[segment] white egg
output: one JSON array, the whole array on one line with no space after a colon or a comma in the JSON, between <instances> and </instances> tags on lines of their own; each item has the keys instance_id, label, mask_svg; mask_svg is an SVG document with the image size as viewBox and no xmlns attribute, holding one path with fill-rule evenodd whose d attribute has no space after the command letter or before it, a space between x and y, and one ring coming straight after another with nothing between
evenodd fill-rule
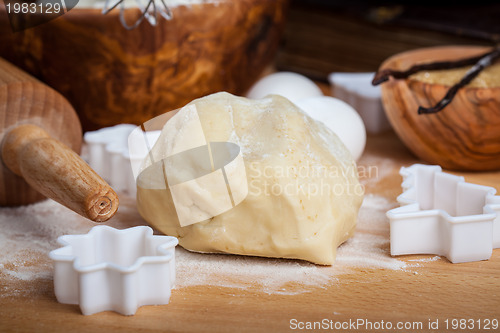
<instances>
[{"instance_id":1,"label":"white egg","mask_svg":"<svg viewBox=\"0 0 500 333\"><path fill-rule=\"evenodd\" d=\"M269 75L261 79L254 84L247 94L247 97L253 99L260 99L268 95L273 94L284 96L291 101L295 102L301 99L317 96L323 96L321 89L310 79L302 75L291 72L278 72Z\"/></svg>"},{"instance_id":2,"label":"white egg","mask_svg":"<svg viewBox=\"0 0 500 333\"><path fill-rule=\"evenodd\" d=\"M336 98L325 96L302 99L294 103L308 114L312 118L322 122L335 133L345 145L351 153L352 157L358 161L364 150L366 142L366 130L363 122L357 111L348 104Z\"/></svg>"}]
</instances>

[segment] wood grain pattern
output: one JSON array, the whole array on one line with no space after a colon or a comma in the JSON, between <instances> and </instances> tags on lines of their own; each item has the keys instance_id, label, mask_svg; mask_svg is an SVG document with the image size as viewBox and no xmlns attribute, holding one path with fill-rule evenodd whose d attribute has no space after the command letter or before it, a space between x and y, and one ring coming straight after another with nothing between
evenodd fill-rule
<instances>
[{"instance_id":1,"label":"wood grain pattern","mask_svg":"<svg viewBox=\"0 0 500 333\"><path fill-rule=\"evenodd\" d=\"M122 27L116 10L104 16L99 9L74 9L60 18L43 25L14 34L9 32L0 34L0 54L58 91L66 97L79 114L84 131L121 123L131 123L140 124L158 115L180 107L196 98L219 91L226 91L238 94L244 93L274 57L285 20L286 0L236 0L210 4L179 6L172 9L174 17L171 21L161 19L155 28L144 22L129 32ZM8 31L7 17L2 6L0 10L0 31ZM139 17L139 9L130 9L125 12L127 21L132 22Z\"/></svg>"},{"instance_id":2,"label":"wood grain pattern","mask_svg":"<svg viewBox=\"0 0 500 333\"><path fill-rule=\"evenodd\" d=\"M0 58L0 140L1 144L0 165L0 206L12 206L32 203L49 197L87 218L96 221L104 221L113 216L118 207L118 197L105 181L99 176L75 153L80 151L82 136L81 128L77 115L69 104L61 95Z\"/></svg>"},{"instance_id":3,"label":"wood grain pattern","mask_svg":"<svg viewBox=\"0 0 500 333\"><path fill-rule=\"evenodd\" d=\"M454 99L447 107L437 114L418 115L417 110L420 105L426 107L434 105L445 95L449 87L437 84L430 84L410 79L398 80L392 78L382 85L382 101L391 124L401 139L411 151L424 160L432 164L438 164L446 168L456 170L500 170L500 87L492 88L477 88L465 87L458 92ZM405 70L417 62L456 59L483 53L487 48L479 47L456 46L421 49L398 54L388 59L381 65L381 69L390 68L398 70Z\"/></svg>"},{"instance_id":4,"label":"wood grain pattern","mask_svg":"<svg viewBox=\"0 0 500 333\"><path fill-rule=\"evenodd\" d=\"M336 1L320 1L314 0L308 1L298 0L291 2L290 9L284 33L284 42L277 55L276 66L279 70L286 70L298 72L327 82L327 75L332 72L374 72L384 60L393 55L402 52L418 48L445 45L490 45L484 41L460 35L438 31L432 31L430 27L420 28L395 24L378 24L369 20L368 11L377 7L384 8L381 2L364 2L356 3ZM403 7L405 11L412 12L410 3L397 5ZM450 15L455 14L454 8L449 11ZM317 5L320 3L328 4L325 6ZM429 12L435 7L430 5ZM350 7L353 12L346 11ZM394 2L391 7L396 7Z\"/></svg>"},{"instance_id":5,"label":"wood grain pattern","mask_svg":"<svg viewBox=\"0 0 500 333\"><path fill-rule=\"evenodd\" d=\"M260 291L250 277L247 289L241 289L206 285L174 289L169 305L140 307L134 316L126 317L113 312L105 312L89 316L82 316L77 305L58 304L55 298L51 279L42 279L34 281L19 281L19 286L32 291L26 296L0 297L0 325L4 331L71 332L83 331L102 332L266 332L290 332L290 320L311 321L327 319L337 321L346 321L359 319L393 321L419 321L427 325L429 321L440 320L440 330L433 330L426 326L419 330L391 330L395 332L459 332L444 329L444 320L454 318L499 319L500 293L499 271L500 267L500 250L494 250L492 258L487 261L459 264L451 264L445 259L427 262L418 262L419 266L403 270L373 269L359 268L352 273L338 276L327 286L310 288L307 293L292 295L268 294ZM393 201L401 191L398 167L419 162L405 147L393 132L368 137L367 154L372 157L360 162L385 168L392 166L389 172L375 184L367 188L367 193L381 195ZM129 198L122 200L122 207L113 220L124 221L130 226L143 222L135 209L135 201ZM500 172L485 173L458 173L465 176L466 180L500 188ZM429 258L429 256L405 256L397 258L411 264L415 264L414 260ZM330 330L334 332L388 332L383 330L369 330L362 328L355 330ZM0 274L0 291L9 281ZM214 272L214 279L224 279ZM286 290L294 290L294 285L289 285ZM471 332L475 330L461 330Z\"/></svg>"}]
</instances>

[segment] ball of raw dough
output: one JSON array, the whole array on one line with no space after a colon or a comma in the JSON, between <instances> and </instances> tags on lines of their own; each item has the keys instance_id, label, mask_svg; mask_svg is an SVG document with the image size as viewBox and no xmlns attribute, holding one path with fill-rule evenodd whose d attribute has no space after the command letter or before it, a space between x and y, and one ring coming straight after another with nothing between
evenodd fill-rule
<instances>
[{"instance_id":1,"label":"ball of raw dough","mask_svg":"<svg viewBox=\"0 0 500 333\"><path fill-rule=\"evenodd\" d=\"M295 103L297 101L304 98L319 96L323 96L321 89L310 79L302 75L291 72L277 72L264 77L255 83L251 88L247 94L247 97L253 99L260 99L272 94L279 95L284 97Z\"/></svg>"},{"instance_id":2,"label":"ball of raw dough","mask_svg":"<svg viewBox=\"0 0 500 333\"><path fill-rule=\"evenodd\" d=\"M191 102L166 123L137 180L137 201L139 212L151 225L168 235L178 237L180 245L187 249L202 252L217 252L270 257L303 259L319 264L331 265L334 261L337 247L353 234L359 208L363 198L363 189L358 181L357 167L349 152L336 135L323 124L314 120L295 105L283 97L275 95L259 100L252 100L223 93L218 93ZM182 167L168 169L171 157L201 149L205 153L203 141L210 144L230 142L232 146L238 146L243 160L243 181L233 182L236 168L219 166L213 150L213 168L195 165L198 158L192 159ZM234 201L236 205L217 215L213 215L200 222L182 226L186 211L191 210L192 215L208 216L219 208L224 192L229 196L233 193L246 193L246 197ZM215 176L224 168L228 187L220 186L210 187L205 176ZM204 170L203 176L191 181L190 170ZM183 212L179 211L176 201L181 201ZM181 184L182 194L174 189ZM238 191L245 188L249 191Z\"/></svg>"},{"instance_id":3,"label":"ball of raw dough","mask_svg":"<svg viewBox=\"0 0 500 333\"><path fill-rule=\"evenodd\" d=\"M319 97L313 97L299 100L295 103L298 106L314 119L322 122L336 134L346 146L351 153L354 159L358 160L361 156L364 150L366 142L366 130L362 119L356 110L346 103L339 99L327 96L321 96Z\"/></svg>"}]
</instances>

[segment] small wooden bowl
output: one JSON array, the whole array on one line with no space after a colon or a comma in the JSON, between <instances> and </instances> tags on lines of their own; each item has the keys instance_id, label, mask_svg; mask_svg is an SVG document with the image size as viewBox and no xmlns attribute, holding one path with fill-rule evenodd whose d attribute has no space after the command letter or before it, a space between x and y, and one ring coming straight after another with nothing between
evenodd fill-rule
<instances>
[{"instance_id":1,"label":"small wooden bowl","mask_svg":"<svg viewBox=\"0 0 500 333\"><path fill-rule=\"evenodd\" d=\"M5 31L0 36L0 55L43 81L66 97L78 113L84 130L91 130L120 123L130 123L141 124L156 116L184 105L196 98L219 91L225 91L243 95L274 58L285 23L287 0L232 0L213 3L208 2L183 6L172 7L173 19L168 21L162 18L155 28L145 20L135 29L128 31L121 25L118 8L103 16L100 9L76 7L63 16L44 24L15 33L11 33L4 7L0 5L0 31ZM137 20L141 14L138 8L125 9L126 20L130 25Z\"/></svg>"},{"instance_id":2,"label":"small wooden bowl","mask_svg":"<svg viewBox=\"0 0 500 333\"><path fill-rule=\"evenodd\" d=\"M385 111L394 129L400 138L411 151L420 158L430 163L440 165L446 169L478 171L500 169L500 87L490 88L479 88L467 87L460 89L451 103L439 113L418 115L417 111L419 106L429 107L435 105L448 91L449 87L444 85L424 83L413 79L396 79L392 78L387 82L382 84L382 100ZM387 69L404 70L419 62L424 62L457 59L477 55L484 52L489 48L473 46L445 46L419 49L398 54L388 59L381 65L380 69Z\"/></svg>"}]
</instances>

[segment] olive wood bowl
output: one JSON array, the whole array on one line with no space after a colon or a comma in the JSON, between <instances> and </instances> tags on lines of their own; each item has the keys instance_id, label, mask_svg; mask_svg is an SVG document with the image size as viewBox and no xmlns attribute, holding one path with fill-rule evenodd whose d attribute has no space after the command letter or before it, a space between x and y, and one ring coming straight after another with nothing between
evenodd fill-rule
<instances>
[{"instance_id":1,"label":"olive wood bowl","mask_svg":"<svg viewBox=\"0 0 500 333\"><path fill-rule=\"evenodd\" d=\"M15 33L11 32L4 6L0 6L0 55L44 82L65 96L78 113L84 130L92 130L121 123L141 124L154 117L182 106L196 98L219 91L226 91L236 94L244 94L274 58L284 27L288 0L231 0L170 7L174 18L170 20L160 19L157 26L153 27L145 20L135 29L127 30L121 25L119 17L120 10L116 9L104 16L99 8L86 8L79 5L60 17L44 24ZM124 11L126 20L130 25L137 20L141 14L138 8L129 8Z\"/></svg>"},{"instance_id":2,"label":"olive wood bowl","mask_svg":"<svg viewBox=\"0 0 500 333\"><path fill-rule=\"evenodd\" d=\"M433 106L448 92L449 86L425 83L414 79L395 79L391 77L388 82L381 84L383 106L391 124L398 136L413 153L426 162L439 165L449 170L479 171L500 169L500 87L484 88L465 87L460 89L450 104L438 113L418 115L418 106L428 107ZM405 70L417 63L458 59L477 55L486 52L489 48L476 46L444 46L418 49L394 55L381 64L380 70L384 69Z\"/></svg>"}]
</instances>

